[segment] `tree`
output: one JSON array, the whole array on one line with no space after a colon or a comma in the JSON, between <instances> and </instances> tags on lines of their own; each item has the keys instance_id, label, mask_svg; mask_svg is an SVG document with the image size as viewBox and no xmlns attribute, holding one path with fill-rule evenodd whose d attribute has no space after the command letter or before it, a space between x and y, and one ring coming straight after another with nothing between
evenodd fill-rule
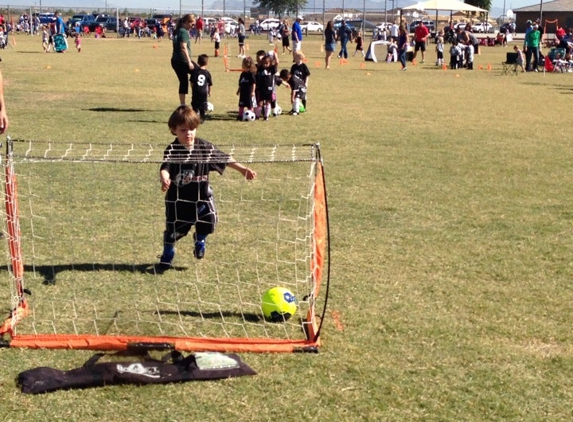
<instances>
[{"instance_id":1,"label":"tree","mask_svg":"<svg viewBox=\"0 0 573 422\"><path fill-rule=\"evenodd\" d=\"M280 16L286 13L296 13L306 5L308 0L254 0L254 3L259 5L261 7L273 12L275 15Z\"/></svg>"},{"instance_id":2,"label":"tree","mask_svg":"<svg viewBox=\"0 0 573 422\"><path fill-rule=\"evenodd\" d=\"M466 0L465 2L468 4L484 9L489 11L491 8L492 0Z\"/></svg>"}]
</instances>

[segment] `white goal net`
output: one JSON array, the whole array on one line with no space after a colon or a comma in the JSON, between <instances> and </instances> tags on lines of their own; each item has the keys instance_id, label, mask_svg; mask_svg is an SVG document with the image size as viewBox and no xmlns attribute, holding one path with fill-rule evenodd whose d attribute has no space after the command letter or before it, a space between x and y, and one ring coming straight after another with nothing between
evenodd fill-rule
<instances>
[{"instance_id":1,"label":"white goal net","mask_svg":"<svg viewBox=\"0 0 573 422\"><path fill-rule=\"evenodd\" d=\"M258 173L256 181L246 182L240 174L229 169L222 175L210 173L219 220L215 232L208 237L205 258L197 261L193 254L194 243L191 234L177 242L173 269L161 274L154 267L161 252L165 225L164 195L161 191L158 176L164 145L60 142L9 140L3 174L6 207L2 211L3 231L7 244L7 265L0 269L0 276L10 288L0 292L0 302L7 317L0 331L4 345L16 347L36 347L110 349L120 350L134 344L163 344L182 350L250 351L293 351L316 348L326 305L328 281L328 226L322 162L318 145L217 146L239 162L246 163ZM261 310L261 297L266 290L280 285L293 292L298 301L297 313L287 321L278 323L265 320Z\"/></svg>"}]
</instances>

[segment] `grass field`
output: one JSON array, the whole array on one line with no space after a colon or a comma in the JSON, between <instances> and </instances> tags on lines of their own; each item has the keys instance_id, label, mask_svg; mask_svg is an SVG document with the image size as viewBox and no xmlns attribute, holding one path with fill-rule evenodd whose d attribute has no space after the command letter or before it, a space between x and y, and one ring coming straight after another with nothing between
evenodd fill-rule
<instances>
[{"instance_id":1,"label":"grass field","mask_svg":"<svg viewBox=\"0 0 573 422\"><path fill-rule=\"evenodd\" d=\"M573 185L568 115L573 87L571 74L523 74L501 77L501 64L510 48L483 48L473 70L444 71L433 66L434 53L430 47L428 63L399 72L399 64L373 63L351 58L343 66L334 59L331 71L324 70L319 37L311 37L303 43L311 73L307 113L251 123L235 122L237 72L225 72L221 58L212 58L214 118L198 129L201 136L217 144L320 142L324 156L332 234L331 296L319 355L241 355L260 374L227 381L139 387L115 386L83 391L64 391L42 396L20 395L13 379L20 371L39 366L69 369L80 366L92 353L81 351L0 350L4 369L0 377L0 419L8 421L117 421L272 421L276 420L379 421L561 421L573 419L573 351L570 325L573 318L571 211L570 202ZM169 64L171 43L151 40L84 39L82 53L43 54L39 37L16 36L16 44L1 53L12 138L68 141L171 142L166 120L178 103L176 78ZM269 48L265 39L249 38L249 53ZM229 44L231 67L239 67L235 39ZM193 55L213 52L212 44L193 45ZM279 89L279 104L288 110L288 91ZM280 56L286 68L291 66L288 56Z\"/></svg>"}]
</instances>

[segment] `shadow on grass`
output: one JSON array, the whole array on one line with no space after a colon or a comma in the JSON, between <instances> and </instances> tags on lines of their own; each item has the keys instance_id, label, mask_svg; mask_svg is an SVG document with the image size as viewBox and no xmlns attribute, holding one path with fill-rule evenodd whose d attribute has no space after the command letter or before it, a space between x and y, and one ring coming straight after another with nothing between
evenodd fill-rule
<instances>
[{"instance_id":1,"label":"shadow on grass","mask_svg":"<svg viewBox=\"0 0 573 422\"><path fill-rule=\"evenodd\" d=\"M96 107L94 108L84 109L88 111L103 112L146 112L150 111L145 109L127 108L105 107Z\"/></svg>"},{"instance_id":2,"label":"shadow on grass","mask_svg":"<svg viewBox=\"0 0 573 422\"><path fill-rule=\"evenodd\" d=\"M190 317L210 319L225 318L237 318L242 319L248 322L254 323L258 323L262 321L262 319L259 315L247 313L235 312L224 311L216 312L207 312L185 311L180 311L162 310L160 309L155 313L163 315L186 316Z\"/></svg>"},{"instance_id":3,"label":"shadow on grass","mask_svg":"<svg viewBox=\"0 0 573 422\"><path fill-rule=\"evenodd\" d=\"M238 115L238 111L229 111L225 114L214 114L212 113L206 116L206 122L211 121L232 121L237 120Z\"/></svg>"},{"instance_id":4,"label":"shadow on grass","mask_svg":"<svg viewBox=\"0 0 573 422\"><path fill-rule=\"evenodd\" d=\"M132 265L124 264L102 263L82 263L78 264L52 265L37 266L24 265L24 273L31 272L39 273L43 279L42 285L55 285L56 283L58 274L67 271L74 271L89 272L104 271L125 272L147 274L154 274L161 275L164 271L157 270L154 264L146 264ZM183 271L187 268L173 266L168 271ZM8 266L1 266L0 271L8 271Z\"/></svg>"}]
</instances>

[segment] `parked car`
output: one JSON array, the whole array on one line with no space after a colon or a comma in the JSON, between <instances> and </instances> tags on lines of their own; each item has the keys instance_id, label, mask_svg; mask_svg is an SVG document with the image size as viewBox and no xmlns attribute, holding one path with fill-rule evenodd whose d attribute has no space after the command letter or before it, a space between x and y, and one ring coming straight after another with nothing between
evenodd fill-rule
<instances>
[{"instance_id":1,"label":"parked car","mask_svg":"<svg viewBox=\"0 0 573 422\"><path fill-rule=\"evenodd\" d=\"M225 23L225 32L229 34L230 33L235 33L238 27L238 22L235 20L229 17L222 17L219 19Z\"/></svg>"},{"instance_id":2,"label":"parked car","mask_svg":"<svg viewBox=\"0 0 573 422\"><path fill-rule=\"evenodd\" d=\"M89 23L89 28L90 32L95 32L97 26L98 27L105 28L106 24L106 22L109 17L108 15L98 15L95 20Z\"/></svg>"},{"instance_id":3,"label":"parked car","mask_svg":"<svg viewBox=\"0 0 573 422\"><path fill-rule=\"evenodd\" d=\"M262 21L260 24L261 29L265 31L269 31L269 30L278 28L280 24L280 19L270 18Z\"/></svg>"},{"instance_id":4,"label":"parked car","mask_svg":"<svg viewBox=\"0 0 573 422\"><path fill-rule=\"evenodd\" d=\"M485 22L481 22L473 25L472 26L472 30L473 32L484 33L491 33L495 32L493 26L489 23Z\"/></svg>"},{"instance_id":5,"label":"parked car","mask_svg":"<svg viewBox=\"0 0 573 422\"><path fill-rule=\"evenodd\" d=\"M55 14L50 12L46 12L44 13L39 13L37 14L39 18L41 24L50 24L54 22L56 18L55 19Z\"/></svg>"},{"instance_id":6,"label":"parked car","mask_svg":"<svg viewBox=\"0 0 573 422\"><path fill-rule=\"evenodd\" d=\"M77 22L80 22L80 27L83 24L91 22L95 20L95 17L91 14L75 14L77 15L73 15L69 20L68 18L67 24L68 26L73 28Z\"/></svg>"},{"instance_id":7,"label":"parked car","mask_svg":"<svg viewBox=\"0 0 573 422\"><path fill-rule=\"evenodd\" d=\"M423 24L427 27L430 32L435 32L435 24L433 20L422 20ZM419 25L420 21L421 20L414 20L410 25L410 31L411 33L415 32L415 28Z\"/></svg>"},{"instance_id":8,"label":"parked car","mask_svg":"<svg viewBox=\"0 0 573 422\"><path fill-rule=\"evenodd\" d=\"M118 32L118 21L116 17L108 17L104 24L104 28L108 31Z\"/></svg>"},{"instance_id":9,"label":"parked car","mask_svg":"<svg viewBox=\"0 0 573 422\"><path fill-rule=\"evenodd\" d=\"M311 21L301 24L301 29L306 32L315 32L322 33L324 29L323 24L320 23L315 21Z\"/></svg>"},{"instance_id":10,"label":"parked car","mask_svg":"<svg viewBox=\"0 0 573 422\"><path fill-rule=\"evenodd\" d=\"M464 30L468 23L466 22L461 22L456 24L455 23L454 28L455 30L459 29Z\"/></svg>"},{"instance_id":11,"label":"parked car","mask_svg":"<svg viewBox=\"0 0 573 422\"><path fill-rule=\"evenodd\" d=\"M393 24L392 22L383 22L379 24L376 27L377 30L380 31L390 30L390 29Z\"/></svg>"}]
</instances>

